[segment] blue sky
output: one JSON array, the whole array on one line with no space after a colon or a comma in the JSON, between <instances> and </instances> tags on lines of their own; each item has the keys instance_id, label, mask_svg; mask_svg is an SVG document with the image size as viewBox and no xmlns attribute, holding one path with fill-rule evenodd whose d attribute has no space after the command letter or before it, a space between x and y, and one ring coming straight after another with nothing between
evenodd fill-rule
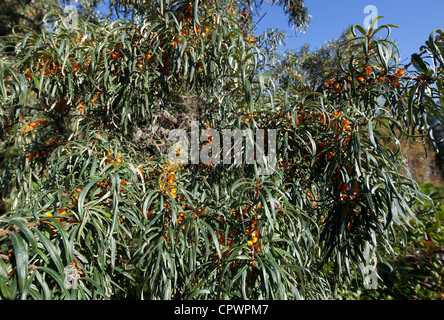
<instances>
[{"instance_id":1,"label":"blue sky","mask_svg":"<svg viewBox=\"0 0 444 320\"><path fill-rule=\"evenodd\" d=\"M306 43L313 49L319 48L326 41L339 37L348 26L355 24L363 25L365 18L369 15L364 13L364 8L369 5L373 5L377 8L379 16L385 16L378 23L383 24L395 24L401 28L392 29L391 40L396 43L401 52L401 62L409 61L412 53L419 52L419 48L428 38L431 32L437 29L444 29L444 0L422 0L418 1L406 0L338 0L333 1L317 0L305 0L306 5L312 15L311 24L305 34L290 29L281 7L271 7L264 4L261 10L262 14L267 12L265 16L258 24L257 33L272 27L287 31L286 47L280 49L296 49Z\"/></svg>"},{"instance_id":2,"label":"blue sky","mask_svg":"<svg viewBox=\"0 0 444 320\"><path fill-rule=\"evenodd\" d=\"M393 28L390 39L396 43L401 52L401 62L408 62L412 53L419 52L419 48L428 38L431 32L437 29L444 29L444 0L336 0L332 1L322 0L305 0L306 5L312 16L310 25L305 34L293 30L288 26L287 19L281 7L272 7L264 3L261 9L261 14L267 13L257 26L257 33L261 33L268 28L276 28L287 31L286 45L280 50L297 49L307 42L313 50L320 47L327 41L339 37L346 28L354 24L363 25L368 14L364 13L364 8L370 4L377 8L379 16L385 16L378 23L383 24L395 24L400 28Z\"/></svg>"}]
</instances>

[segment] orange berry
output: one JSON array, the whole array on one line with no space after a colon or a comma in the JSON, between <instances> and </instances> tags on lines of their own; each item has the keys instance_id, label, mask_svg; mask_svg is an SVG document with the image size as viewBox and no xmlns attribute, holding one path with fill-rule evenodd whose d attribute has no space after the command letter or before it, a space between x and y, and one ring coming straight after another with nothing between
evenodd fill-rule
<instances>
[{"instance_id":1,"label":"orange berry","mask_svg":"<svg viewBox=\"0 0 444 320\"><path fill-rule=\"evenodd\" d=\"M117 51L112 54L112 58L117 59L120 55L120 51Z\"/></svg>"}]
</instances>

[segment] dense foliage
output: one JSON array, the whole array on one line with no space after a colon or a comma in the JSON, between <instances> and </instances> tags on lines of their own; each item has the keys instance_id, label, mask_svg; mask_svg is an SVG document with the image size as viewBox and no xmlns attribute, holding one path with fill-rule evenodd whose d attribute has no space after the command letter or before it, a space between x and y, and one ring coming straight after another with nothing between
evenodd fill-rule
<instances>
[{"instance_id":1,"label":"dense foliage","mask_svg":"<svg viewBox=\"0 0 444 320\"><path fill-rule=\"evenodd\" d=\"M297 91L270 76L268 55L280 35L268 38L253 34L251 16L260 2L249 1L247 8L234 1L121 1L112 2L113 10L124 14L124 18L96 23L80 17L76 29L65 22L62 10L46 15L47 26L40 31L17 27L7 41L15 46L12 53L5 44L0 63L0 107L1 153L0 192L4 203L0 223L0 298L7 299L330 299L357 282L361 288L377 288L378 262L393 251L394 236L420 223L414 213L414 205L429 198L406 172L399 140L403 137L419 139L434 135L428 118L442 119L443 79L443 32L435 30L420 53L412 56L412 63L401 67L396 46L389 39L391 24L375 28L352 27L350 38L343 42L337 55L344 58L352 47L356 53L338 61L336 68L315 92ZM277 130L277 164L275 173L261 176L258 163L207 164L173 163L168 157L169 133L176 129L190 130L191 122L197 120L201 129L212 128L220 132L227 129ZM284 6L290 21L300 28L308 23L308 13L301 15L304 1L274 1ZM210 136L200 144L211 144Z\"/></svg>"}]
</instances>

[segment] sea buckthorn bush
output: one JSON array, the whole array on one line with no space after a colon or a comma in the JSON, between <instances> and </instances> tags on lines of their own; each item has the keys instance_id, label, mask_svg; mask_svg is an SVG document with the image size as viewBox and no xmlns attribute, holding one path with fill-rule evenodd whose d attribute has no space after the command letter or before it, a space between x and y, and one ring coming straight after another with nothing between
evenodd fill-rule
<instances>
[{"instance_id":1,"label":"sea buckthorn bush","mask_svg":"<svg viewBox=\"0 0 444 320\"><path fill-rule=\"evenodd\" d=\"M0 62L0 119L3 147L0 178L0 191L5 207L0 219L0 298L10 299L328 299L356 281L364 288L377 288L379 258L391 249L393 234L408 227L416 217L411 204L428 198L404 169L400 137L420 139L434 134L429 122L442 116L442 33L436 30L410 64L401 66L397 47L383 34L395 26L384 25L376 29L352 26L352 36L338 51L356 48L353 58L339 61L338 68L314 90L306 95L281 85L268 73L267 50L272 50L274 39L254 34L249 21L252 7L243 7L232 1L135 1L112 1L112 7L125 13L125 18L94 23L80 18L77 28L67 28L62 11L48 13L46 20L50 27L13 33L14 52L4 50ZM174 163L168 157L168 134L175 129L189 130L192 121L198 121L201 129L210 128L220 132L227 129L276 130L277 169L269 175L258 174L259 165L245 162L228 164ZM291 19L302 28L305 20L286 7ZM424 53L428 53L434 63L428 63Z\"/></svg>"}]
</instances>

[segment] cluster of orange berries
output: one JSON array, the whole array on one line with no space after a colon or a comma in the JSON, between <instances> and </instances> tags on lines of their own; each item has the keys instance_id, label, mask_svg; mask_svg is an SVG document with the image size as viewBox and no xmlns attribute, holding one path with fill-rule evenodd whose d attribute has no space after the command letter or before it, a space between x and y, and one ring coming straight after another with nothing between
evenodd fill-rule
<instances>
[{"instance_id":1,"label":"cluster of orange berries","mask_svg":"<svg viewBox=\"0 0 444 320\"><path fill-rule=\"evenodd\" d=\"M343 182L339 184L339 187L342 192L340 195L341 199L346 200L350 200L350 199L358 197L361 193L360 189L356 183L353 188L353 191L350 195L350 190L349 185Z\"/></svg>"},{"instance_id":2,"label":"cluster of orange berries","mask_svg":"<svg viewBox=\"0 0 444 320\"><path fill-rule=\"evenodd\" d=\"M330 88L328 87L333 86L335 91L338 92L342 91L343 89L343 85L339 83L338 83L331 79L332 80L328 80L330 81L324 83L324 87L326 88Z\"/></svg>"},{"instance_id":3,"label":"cluster of orange berries","mask_svg":"<svg viewBox=\"0 0 444 320\"><path fill-rule=\"evenodd\" d=\"M316 201L314 197L310 192L308 188L306 190L306 194L309 199L310 204L314 207L318 206L318 202Z\"/></svg>"},{"instance_id":4,"label":"cluster of orange berries","mask_svg":"<svg viewBox=\"0 0 444 320\"><path fill-rule=\"evenodd\" d=\"M179 226L180 225L182 225L182 229L185 229L185 227L184 223L187 218L187 216L185 213L181 212L177 218ZM209 211L205 210L205 207L201 207L193 210L192 215L195 217L197 217L204 214L208 212ZM181 205L182 209L192 209L189 205L185 204ZM192 226L194 227L194 223Z\"/></svg>"},{"instance_id":5,"label":"cluster of orange berries","mask_svg":"<svg viewBox=\"0 0 444 320\"><path fill-rule=\"evenodd\" d=\"M122 44L118 44L113 51L111 55L112 58L114 59L118 59L121 57L122 53ZM136 67L140 68L138 69L143 69L144 65L144 63L143 58L138 60L136 64ZM148 52L144 54L146 61L150 61L152 59L152 55Z\"/></svg>"},{"instance_id":6,"label":"cluster of orange berries","mask_svg":"<svg viewBox=\"0 0 444 320\"><path fill-rule=\"evenodd\" d=\"M258 224L257 219L253 218L250 222L248 227L247 228L246 232L248 237L247 243L250 248L252 249L259 250L259 245L258 247L257 243L259 240L259 233L257 229Z\"/></svg>"},{"instance_id":7,"label":"cluster of orange berries","mask_svg":"<svg viewBox=\"0 0 444 320\"><path fill-rule=\"evenodd\" d=\"M257 113L253 113L253 114L250 112L247 113L249 114L245 116L241 116L241 122L249 122L253 120L254 119L259 120L257 119L261 119L260 118ZM267 122L268 120L268 118L264 118L264 121Z\"/></svg>"},{"instance_id":8,"label":"cluster of orange berries","mask_svg":"<svg viewBox=\"0 0 444 320\"><path fill-rule=\"evenodd\" d=\"M44 68L43 75L51 75L49 74L59 75L62 71L62 65L57 62L53 61L51 63L51 58L46 57L38 60L41 60L34 65L37 69L37 76L42 75L42 71ZM70 60L71 66L77 71L81 71L82 68L87 69L91 61L91 55L88 55L87 60L83 65L72 60ZM32 79L33 73L29 68L25 68L23 71L27 80Z\"/></svg>"},{"instance_id":9,"label":"cluster of orange berries","mask_svg":"<svg viewBox=\"0 0 444 320\"><path fill-rule=\"evenodd\" d=\"M143 59L139 59L137 62L136 66L140 69L143 69L144 65L144 63ZM147 64L147 66L149 62L152 58L152 57L150 53L146 53L145 56L146 61L148 61Z\"/></svg>"},{"instance_id":10,"label":"cluster of orange berries","mask_svg":"<svg viewBox=\"0 0 444 320\"><path fill-rule=\"evenodd\" d=\"M71 219L72 219L72 216L70 215L66 215L67 211L67 209L59 209L58 211L58 215L60 216L64 215L67 217L62 218L56 217L55 219L60 222L62 226L65 226L65 223ZM53 215L52 213L48 211L43 214L49 217L52 217ZM52 230L55 228L51 225L52 223L53 222L49 222L50 224L49 228Z\"/></svg>"},{"instance_id":11,"label":"cluster of orange berries","mask_svg":"<svg viewBox=\"0 0 444 320\"><path fill-rule=\"evenodd\" d=\"M276 115L274 115L273 119L276 119L281 118L285 120L289 120L293 118L293 116L291 114L287 115L287 113L283 110L277 109L276 111Z\"/></svg>"},{"instance_id":12,"label":"cluster of orange berries","mask_svg":"<svg viewBox=\"0 0 444 320\"><path fill-rule=\"evenodd\" d=\"M71 197L72 198L71 205L75 205L77 203L78 199L78 193L79 195L82 190L81 188L77 188L76 190L76 194L75 192Z\"/></svg>"},{"instance_id":13,"label":"cluster of orange berries","mask_svg":"<svg viewBox=\"0 0 444 320\"><path fill-rule=\"evenodd\" d=\"M36 121L33 121L26 125L25 126L22 130L23 132L27 133L35 129L36 127L41 126L45 126L49 123L41 118Z\"/></svg>"},{"instance_id":14,"label":"cluster of orange berries","mask_svg":"<svg viewBox=\"0 0 444 320\"><path fill-rule=\"evenodd\" d=\"M75 63L75 62L71 60L71 64L76 71L81 71L82 68L86 70L89 66L91 61L91 55L88 55L87 58L86 62L82 65L79 63ZM75 47L75 46L78 42L82 40L83 39L79 39L76 37L70 39L72 43L71 42L71 47ZM93 45L97 44L95 42L91 41L89 42L85 42L85 44Z\"/></svg>"},{"instance_id":15,"label":"cluster of orange berries","mask_svg":"<svg viewBox=\"0 0 444 320\"><path fill-rule=\"evenodd\" d=\"M84 108L84 104L83 102L79 100L80 101L76 101L77 109L79 112L82 112ZM85 113L84 115L86 115Z\"/></svg>"},{"instance_id":16,"label":"cluster of orange berries","mask_svg":"<svg viewBox=\"0 0 444 320\"><path fill-rule=\"evenodd\" d=\"M55 106L55 110L62 112L66 111L66 107L68 103L68 102L66 99L62 98L61 100L57 102ZM81 100L76 100L74 103L76 107L76 111L77 110L81 113L83 112L85 107L85 103ZM97 102L100 92L96 92L94 96L90 101L91 105L92 104L98 103ZM83 113L84 116L86 116L86 113Z\"/></svg>"},{"instance_id":17,"label":"cluster of orange berries","mask_svg":"<svg viewBox=\"0 0 444 320\"><path fill-rule=\"evenodd\" d=\"M177 168L182 168L182 171L184 167L179 164L174 164L171 162L167 164L162 164L163 169L164 173L161 174L161 178L159 182L161 191L166 195L170 194L172 196L175 198L177 197L177 188L174 186L176 185L175 181L177 172Z\"/></svg>"},{"instance_id":18,"label":"cluster of orange berries","mask_svg":"<svg viewBox=\"0 0 444 320\"><path fill-rule=\"evenodd\" d=\"M397 69L395 72L395 76L387 77L385 77L383 73L377 79L377 81L381 83L382 82L389 83L390 81L391 86L395 87L399 87L400 86L399 82L399 78L405 77L404 76L404 69L400 68L402 69Z\"/></svg>"},{"instance_id":19,"label":"cluster of orange berries","mask_svg":"<svg viewBox=\"0 0 444 320\"><path fill-rule=\"evenodd\" d=\"M189 26L188 30L184 29L185 30L182 30L180 34L184 37L191 36L198 36L201 38L205 38L203 37L209 36L210 30L208 27L201 27L201 26L197 24L195 25L189 25ZM178 33L175 33L172 40L171 44L174 51L177 47L177 44L182 44L184 39L180 37ZM192 20L188 21L188 17L185 22L189 22Z\"/></svg>"},{"instance_id":20,"label":"cluster of orange berries","mask_svg":"<svg viewBox=\"0 0 444 320\"><path fill-rule=\"evenodd\" d=\"M62 144L67 144L67 141L63 142L59 140L58 139L57 137L53 137L48 141L46 143L46 147L51 147L48 149L52 149L56 147L61 145Z\"/></svg>"},{"instance_id":21,"label":"cluster of orange berries","mask_svg":"<svg viewBox=\"0 0 444 320\"><path fill-rule=\"evenodd\" d=\"M185 225L183 225L185 221L187 218L187 216L182 212L181 212L178 217L177 220L179 225L182 225L182 229L185 229Z\"/></svg>"},{"instance_id":22,"label":"cluster of orange berries","mask_svg":"<svg viewBox=\"0 0 444 320\"><path fill-rule=\"evenodd\" d=\"M248 247L254 251L252 252L259 252L260 248L258 243L259 241L258 223L257 216L257 211L251 207L250 208L247 204L242 211L236 211L235 208L230 209L237 219L241 221L249 216L251 216L247 220L247 226L245 232L246 232L247 240ZM221 244L225 244L225 240L228 246L232 243L232 239L225 239L225 234L221 234L220 240ZM236 237L237 231L231 228L230 233L233 237ZM262 209L262 205L258 204L257 209L258 211Z\"/></svg>"},{"instance_id":23,"label":"cluster of orange berries","mask_svg":"<svg viewBox=\"0 0 444 320\"><path fill-rule=\"evenodd\" d=\"M62 144L62 142L55 137L52 137L50 141L47 141L44 148L39 149L35 150L26 156L27 160L30 161L33 159L46 158L48 153L49 152L54 149L58 146ZM68 142L64 142L65 144Z\"/></svg>"},{"instance_id":24,"label":"cluster of orange berries","mask_svg":"<svg viewBox=\"0 0 444 320\"><path fill-rule=\"evenodd\" d=\"M115 167L119 165L119 164L123 162L122 158L121 157L122 154L120 153L117 154L117 158L114 157L112 153L108 151L108 156L105 160L104 163L106 164L113 163L113 167Z\"/></svg>"},{"instance_id":25,"label":"cluster of orange berries","mask_svg":"<svg viewBox=\"0 0 444 320\"><path fill-rule=\"evenodd\" d=\"M106 186L108 186L110 182L108 178L106 181L101 181L97 183L97 186L101 187Z\"/></svg>"},{"instance_id":26,"label":"cluster of orange berries","mask_svg":"<svg viewBox=\"0 0 444 320\"><path fill-rule=\"evenodd\" d=\"M121 55L122 44L121 46L121 44L118 44L115 48L112 54L111 53L111 57L114 59L118 59Z\"/></svg>"},{"instance_id":27,"label":"cluster of orange berries","mask_svg":"<svg viewBox=\"0 0 444 320\"><path fill-rule=\"evenodd\" d=\"M55 104L55 109L62 112L66 110L66 108L68 101L65 99L63 98ZM78 99L75 103L76 107L79 112L82 112L85 106L83 101L79 100ZM91 103L95 103L97 101L97 97L99 93L97 93L95 97L91 100ZM83 114L86 115L86 113Z\"/></svg>"},{"instance_id":28,"label":"cluster of orange berries","mask_svg":"<svg viewBox=\"0 0 444 320\"><path fill-rule=\"evenodd\" d=\"M327 114L321 113L318 114L318 118L320 122L329 123L330 127L328 128L333 129L333 124L335 119L339 119L339 118L342 114L341 112L335 111L333 113L329 112L325 113Z\"/></svg>"},{"instance_id":29,"label":"cluster of orange berries","mask_svg":"<svg viewBox=\"0 0 444 320\"><path fill-rule=\"evenodd\" d=\"M141 168L138 170L142 173L140 174L138 174L138 178L141 179L142 179L142 175L145 174L145 170L142 168Z\"/></svg>"},{"instance_id":30,"label":"cluster of orange berries","mask_svg":"<svg viewBox=\"0 0 444 320\"><path fill-rule=\"evenodd\" d=\"M38 70L37 72L37 76L41 76L43 68L46 64L47 65L44 71L43 72L44 75L53 74L59 74L63 68L55 62L49 63L50 59L46 57L45 57L35 64L35 68L36 66ZM25 68L24 71L25 77L27 80L32 79L33 73L29 68Z\"/></svg>"},{"instance_id":31,"label":"cluster of orange berries","mask_svg":"<svg viewBox=\"0 0 444 320\"><path fill-rule=\"evenodd\" d=\"M362 71L362 73L366 74L364 76L360 76L356 79L360 82L365 82L368 77L372 72L373 71L371 67L370 66L366 66Z\"/></svg>"},{"instance_id":32,"label":"cluster of orange berries","mask_svg":"<svg viewBox=\"0 0 444 320\"><path fill-rule=\"evenodd\" d=\"M81 71L81 66L80 64L73 61L70 61L71 64L73 68L77 71Z\"/></svg>"},{"instance_id":33,"label":"cluster of orange berries","mask_svg":"<svg viewBox=\"0 0 444 320\"><path fill-rule=\"evenodd\" d=\"M122 187L120 189L120 191L122 195L126 193L126 191L124 187L122 186L126 186L127 185L129 181L125 179L122 179L122 181L120 183Z\"/></svg>"},{"instance_id":34,"label":"cluster of orange berries","mask_svg":"<svg viewBox=\"0 0 444 320\"><path fill-rule=\"evenodd\" d=\"M78 37L72 37L74 38L70 38L71 43L71 47L74 47L76 42L77 44L81 39L76 38Z\"/></svg>"},{"instance_id":35,"label":"cluster of orange berries","mask_svg":"<svg viewBox=\"0 0 444 320\"><path fill-rule=\"evenodd\" d=\"M160 175L159 184L159 190L163 195L171 196L176 199L177 198L179 202L183 199L183 196L177 194L176 182L175 181L178 170L182 170L186 169L181 165L170 162L166 164L161 164L162 168L160 172L156 170L151 170L147 173L150 175ZM147 218L151 218L152 212L155 208L151 206L146 213ZM142 179L142 175L146 175L146 170L139 168L141 174L138 174L139 179ZM169 208L170 204L168 198L164 204L164 208ZM149 158L148 161L152 161ZM181 217L183 218L183 214Z\"/></svg>"},{"instance_id":36,"label":"cluster of orange berries","mask_svg":"<svg viewBox=\"0 0 444 320\"><path fill-rule=\"evenodd\" d=\"M180 22L184 21L185 22L184 26L188 25L188 29L183 29L180 34L184 37L190 36L196 37L203 38L209 35L210 29L207 27L202 26L196 23L191 24L192 21L191 16L193 13L194 4L190 2L187 7L184 14L177 17L177 20ZM177 47L177 45L183 43L183 39L180 37L178 33L175 33L172 38L171 45L174 51ZM184 50L188 51L188 48Z\"/></svg>"},{"instance_id":37,"label":"cluster of orange berries","mask_svg":"<svg viewBox=\"0 0 444 320\"><path fill-rule=\"evenodd\" d=\"M108 178L104 181L100 181L95 184L100 188L101 188L101 192L98 193L97 196L100 197L104 195L110 187L111 186L111 182L109 178ZM125 179L121 179L123 180L120 182L121 188L120 186L120 190L122 197L126 192L124 186L128 185L129 181Z\"/></svg>"},{"instance_id":38,"label":"cluster of orange berries","mask_svg":"<svg viewBox=\"0 0 444 320\"><path fill-rule=\"evenodd\" d=\"M388 84L389 82L392 87L400 87L399 78L404 77L404 69L400 68L395 71L395 75L384 76L384 71L380 73L376 80L381 83L383 82ZM366 66L361 72L363 74L356 78L359 83L372 83L373 79L369 77L373 72L373 70L370 66ZM336 92L340 92L343 91L345 82L346 82L346 77L337 82L331 79L325 82L324 85L325 88L333 87ZM348 79L352 87L353 85L352 76Z\"/></svg>"},{"instance_id":39,"label":"cluster of orange berries","mask_svg":"<svg viewBox=\"0 0 444 320\"><path fill-rule=\"evenodd\" d=\"M98 92L96 92L94 96L91 100L90 102L93 104L97 103L98 98L100 94L99 90Z\"/></svg>"},{"instance_id":40,"label":"cluster of orange berries","mask_svg":"<svg viewBox=\"0 0 444 320\"><path fill-rule=\"evenodd\" d=\"M306 113L303 109L297 114L297 124L301 124L305 121L311 119L316 119L328 128L328 129L333 130L334 128L335 120L340 122L340 128L342 128L345 134L350 133L351 125L350 127L351 122L347 119L341 120L342 112L337 111L321 113L314 114L310 113Z\"/></svg>"},{"instance_id":41,"label":"cluster of orange berries","mask_svg":"<svg viewBox=\"0 0 444 320\"><path fill-rule=\"evenodd\" d=\"M77 273L81 275L82 276L84 276L84 273L80 265L79 266L76 260L73 260L73 262L69 264L71 265L75 267L76 267L77 271Z\"/></svg>"}]
</instances>

